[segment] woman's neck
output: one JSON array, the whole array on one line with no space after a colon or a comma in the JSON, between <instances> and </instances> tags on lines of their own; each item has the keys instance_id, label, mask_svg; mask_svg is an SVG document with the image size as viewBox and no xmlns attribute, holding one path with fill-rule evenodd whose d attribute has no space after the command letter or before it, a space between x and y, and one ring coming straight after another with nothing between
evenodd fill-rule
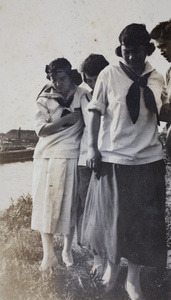
<instances>
[{"instance_id":1,"label":"woman's neck","mask_svg":"<svg viewBox=\"0 0 171 300\"><path fill-rule=\"evenodd\" d=\"M69 94L71 93L73 93L71 92L75 90L77 86L76 87L75 83L72 83L69 88L68 90L61 92L60 93L66 100L67 96L71 95Z\"/></svg>"},{"instance_id":2,"label":"woman's neck","mask_svg":"<svg viewBox=\"0 0 171 300\"><path fill-rule=\"evenodd\" d=\"M145 64L138 66L133 68L132 70L139 76L141 76L143 73L145 69Z\"/></svg>"}]
</instances>

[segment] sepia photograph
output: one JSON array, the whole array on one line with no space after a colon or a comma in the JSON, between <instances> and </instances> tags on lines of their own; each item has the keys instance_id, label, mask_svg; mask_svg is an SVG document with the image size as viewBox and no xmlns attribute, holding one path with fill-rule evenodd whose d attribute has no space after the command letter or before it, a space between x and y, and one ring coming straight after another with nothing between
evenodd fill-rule
<instances>
[{"instance_id":1,"label":"sepia photograph","mask_svg":"<svg viewBox=\"0 0 171 300\"><path fill-rule=\"evenodd\" d=\"M0 38L1 42L0 71L1 82L0 153L0 300L171 300L171 2L167 0L48 0L0 0Z\"/></svg>"}]
</instances>

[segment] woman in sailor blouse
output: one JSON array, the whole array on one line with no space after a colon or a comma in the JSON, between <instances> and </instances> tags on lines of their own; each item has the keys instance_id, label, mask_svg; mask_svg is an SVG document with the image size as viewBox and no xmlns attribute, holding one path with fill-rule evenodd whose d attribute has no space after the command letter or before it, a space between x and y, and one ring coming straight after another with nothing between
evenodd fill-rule
<instances>
[{"instance_id":1,"label":"woman in sailor blouse","mask_svg":"<svg viewBox=\"0 0 171 300\"><path fill-rule=\"evenodd\" d=\"M82 243L86 245L95 253L107 260L107 267L102 279L107 291L114 287L119 269L120 259L124 256L128 261L128 272L125 287L131 299L145 299L140 286L140 266L159 267L165 267L167 254L165 227L165 169L162 146L158 139L158 132L159 116L161 108L168 101L161 98L162 90L164 86L164 78L146 60L147 56L152 54L155 48L150 41L150 36L144 24L129 24L121 33L119 37L120 44L115 53L123 59L115 66L111 64L100 73L96 83L92 99L88 106L90 117L88 145L89 146L87 164L93 171L87 195L82 228Z\"/></svg>"},{"instance_id":2,"label":"woman in sailor blouse","mask_svg":"<svg viewBox=\"0 0 171 300\"><path fill-rule=\"evenodd\" d=\"M78 190L77 183L77 167L79 152L79 147L84 124L81 113L80 104L82 98L86 97L86 90L78 86L82 81L81 76L76 70L72 70L70 62L64 58L58 58L50 63L46 68L47 78L52 82L43 88L38 97L36 103L37 110L36 117L36 131L39 137L39 140L35 150L34 157L33 190L33 198L32 229L37 230L41 233L44 254L40 269L44 271L48 268L54 266L57 262L53 246L53 235L58 232L64 234L64 247L62 253L63 262L68 266L73 265L73 260L71 248L76 221L77 195Z\"/></svg>"}]
</instances>

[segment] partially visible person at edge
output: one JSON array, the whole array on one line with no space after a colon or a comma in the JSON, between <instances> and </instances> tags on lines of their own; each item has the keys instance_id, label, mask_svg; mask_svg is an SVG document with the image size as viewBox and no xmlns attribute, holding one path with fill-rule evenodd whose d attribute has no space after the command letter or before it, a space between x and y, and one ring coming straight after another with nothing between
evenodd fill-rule
<instances>
[{"instance_id":1,"label":"partially visible person at edge","mask_svg":"<svg viewBox=\"0 0 171 300\"><path fill-rule=\"evenodd\" d=\"M87 164L93 171L87 195L82 226L82 243L90 247L93 251L108 261L105 273L102 278L102 282L106 285L107 292L114 288L119 271L120 260L122 257L128 259L128 271L125 283L125 288L132 300L139 299L145 299L140 282L140 265L165 269L167 255L165 221L165 165L163 159L163 149L158 137L159 114L162 106L168 104L165 95L161 96L164 85L164 78L145 59L154 52L155 46L150 42L151 38L144 24L132 24L125 27L119 36L120 45L116 50L116 54L123 59L116 65L109 65L99 74L93 94L93 98L88 107L90 114L90 121L88 137L88 147L89 145Z\"/></svg>"},{"instance_id":2,"label":"partially visible person at edge","mask_svg":"<svg viewBox=\"0 0 171 300\"><path fill-rule=\"evenodd\" d=\"M77 242L81 247L81 232L82 220L85 204L86 197L89 184L92 172L90 168L86 166L86 161L88 149L88 131L89 113L87 109L87 104L91 101L93 92L97 77L99 74L109 63L103 55L97 54L90 54L85 60L82 64L81 69L83 76L84 82L88 85L92 92L87 92L87 97L82 100L81 104L83 117L85 126L81 140L80 148L80 152L78 164L79 186L79 198L77 216ZM102 267L101 259L98 255L94 255L94 264L92 269L91 274L98 277L98 273L102 271L100 270Z\"/></svg>"},{"instance_id":3,"label":"partially visible person at edge","mask_svg":"<svg viewBox=\"0 0 171 300\"><path fill-rule=\"evenodd\" d=\"M155 40L155 43L157 47L160 51L162 56L170 63L171 63L171 19L168 21L162 22L157 25L151 32L151 38ZM167 151L170 162L171 164L171 121L167 124L168 132L167 130L166 145ZM167 70L166 77L166 81L167 91L170 104L171 102L171 67ZM168 252L167 266L171 269L171 249L169 249Z\"/></svg>"},{"instance_id":4,"label":"partially visible person at edge","mask_svg":"<svg viewBox=\"0 0 171 300\"><path fill-rule=\"evenodd\" d=\"M36 117L36 130L39 140L34 153L33 193L33 204L32 221L31 225L32 229L37 230L41 233L43 248L43 259L40 268L41 272L57 264L57 259L54 251L53 242L53 235L61 232L64 236L64 245L62 253L63 262L68 266L73 265L72 248L72 244L76 221L78 187L77 168L80 142L84 125L80 107L81 100L86 96L86 90L78 86L82 81L81 74L74 70L68 60L64 58L59 58L52 61L46 68L47 78L51 83L45 86L38 96L36 103L37 110Z\"/></svg>"}]
</instances>

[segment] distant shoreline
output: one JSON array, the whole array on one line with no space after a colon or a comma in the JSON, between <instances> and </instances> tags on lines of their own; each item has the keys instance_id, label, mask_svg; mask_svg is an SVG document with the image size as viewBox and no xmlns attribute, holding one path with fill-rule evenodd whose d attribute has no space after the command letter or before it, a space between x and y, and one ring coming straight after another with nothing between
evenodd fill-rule
<instances>
[{"instance_id":1,"label":"distant shoreline","mask_svg":"<svg viewBox=\"0 0 171 300\"><path fill-rule=\"evenodd\" d=\"M7 151L1 151L0 154L0 164L10 163L17 162L29 161L33 160L34 148L30 149L15 150Z\"/></svg>"}]
</instances>

